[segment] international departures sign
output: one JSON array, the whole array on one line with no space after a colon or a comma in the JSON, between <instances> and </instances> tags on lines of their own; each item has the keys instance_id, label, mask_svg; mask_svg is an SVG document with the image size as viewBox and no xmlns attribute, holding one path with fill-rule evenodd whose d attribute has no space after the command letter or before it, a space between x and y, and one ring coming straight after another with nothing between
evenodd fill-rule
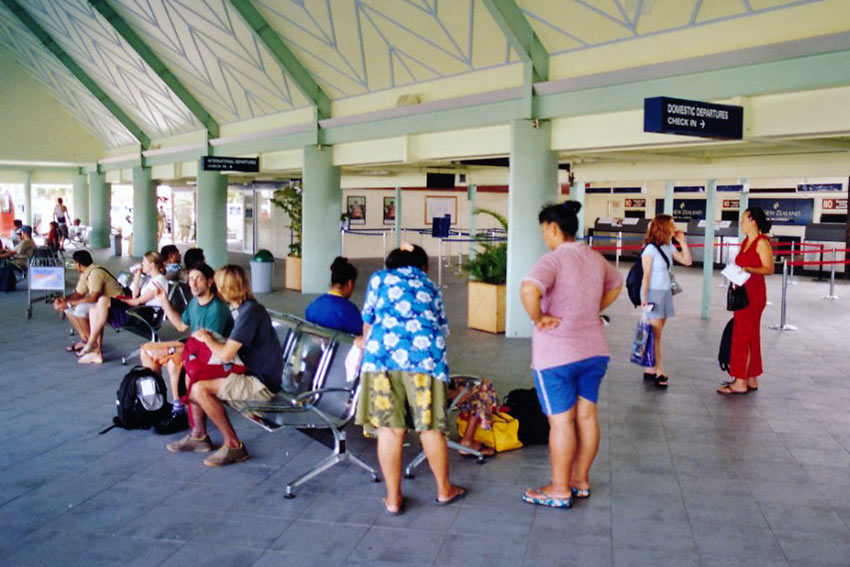
<instances>
[{"instance_id":1,"label":"international departures sign","mask_svg":"<svg viewBox=\"0 0 850 567\"><path fill-rule=\"evenodd\" d=\"M644 132L651 132L711 138L742 139L743 127L743 107L665 97L645 98L644 107Z\"/></svg>"},{"instance_id":2,"label":"international departures sign","mask_svg":"<svg viewBox=\"0 0 850 567\"><path fill-rule=\"evenodd\" d=\"M259 172L259 158L253 158L229 157L217 156L203 156L202 161L202 169L205 171L229 171L252 172Z\"/></svg>"}]
</instances>

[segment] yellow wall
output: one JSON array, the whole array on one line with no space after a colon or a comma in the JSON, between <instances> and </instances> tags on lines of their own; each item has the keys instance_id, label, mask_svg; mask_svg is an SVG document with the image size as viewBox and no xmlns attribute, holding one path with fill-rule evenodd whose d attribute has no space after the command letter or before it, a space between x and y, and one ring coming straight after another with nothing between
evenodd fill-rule
<instances>
[{"instance_id":1,"label":"yellow wall","mask_svg":"<svg viewBox=\"0 0 850 567\"><path fill-rule=\"evenodd\" d=\"M105 148L59 103L49 93L41 84L34 80L26 70L17 65L6 51L0 50L0 114L3 118L2 135L0 139L0 160L38 161L83 163L95 161L104 154Z\"/></svg>"}]
</instances>

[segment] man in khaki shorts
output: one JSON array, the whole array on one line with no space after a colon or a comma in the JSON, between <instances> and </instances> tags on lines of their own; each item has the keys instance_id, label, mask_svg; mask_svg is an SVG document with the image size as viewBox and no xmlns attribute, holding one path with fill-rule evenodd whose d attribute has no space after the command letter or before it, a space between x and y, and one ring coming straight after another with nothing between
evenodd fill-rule
<instances>
[{"instance_id":1,"label":"man in khaki shorts","mask_svg":"<svg viewBox=\"0 0 850 567\"><path fill-rule=\"evenodd\" d=\"M193 266L189 273L189 286L193 297L181 315L171 304L163 290L157 289L157 296L161 301L166 318L180 332L189 331L193 333L199 329L205 329L224 337L229 336L233 327L233 319L228 306L216 295L214 283L214 270L204 262ZM159 373L166 367L173 402L171 418L154 425L155 431L160 434L170 434L185 430L189 426L185 409L179 395L179 379L182 366L182 354L184 343L180 341L144 343L140 349L140 357L143 365Z\"/></svg>"},{"instance_id":2,"label":"man in khaki shorts","mask_svg":"<svg viewBox=\"0 0 850 567\"><path fill-rule=\"evenodd\" d=\"M210 418L223 435L223 444L216 453L204 460L205 465L215 467L243 461L250 457L232 426L222 403L238 401L269 401L280 388L283 368L282 349L267 311L253 297L250 290L250 282L242 267L228 264L215 273L214 281L221 298L235 310L234 326L228 339L223 342L216 339L213 334L203 328L195 331L192 336L206 345L213 355L227 364L238 355L246 369L245 374L231 374L225 377L193 382L188 395L192 427L191 432L182 439L168 444L167 449L171 452L208 452L212 450L212 444L206 429L206 417Z\"/></svg>"},{"instance_id":3,"label":"man in khaki shorts","mask_svg":"<svg viewBox=\"0 0 850 567\"><path fill-rule=\"evenodd\" d=\"M54 302L54 308L58 311L64 311L69 322L80 337L80 341L66 348L67 352L77 352L86 346L90 333L89 312L97 303L98 299L102 296L113 298L122 294L123 288L110 272L94 263L90 253L86 250L76 250L72 257L76 268L80 273L79 280L74 292L70 295L57 298Z\"/></svg>"}]
</instances>

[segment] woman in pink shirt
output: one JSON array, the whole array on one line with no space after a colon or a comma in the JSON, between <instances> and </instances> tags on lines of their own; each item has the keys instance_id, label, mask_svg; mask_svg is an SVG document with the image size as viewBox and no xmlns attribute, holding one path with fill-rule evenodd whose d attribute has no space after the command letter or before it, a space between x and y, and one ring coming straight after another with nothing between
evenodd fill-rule
<instances>
[{"instance_id":1,"label":"woman in pink shirt","mask_svg":"<svg viewBox=\"0 0 850 567\"><path fill-rule=\"evenodd\" d=\"M523 304L534 326L532 341L532 372L539 400L550 425L549 447L551 468L551 482L547 485L526 491L522 499L528 503L559 508L571 508L573 498L586 498L590 496L589 471L599 447L599 430L596 405L601 381L607 369L609 351L599 314L616 299L622 288L623 279L619 272L599 254L575 240L578 224L577 214L581 207L578 202L569 202L545 206L538 215L544 242L551 251L539 259L522 283L521 296Z\"/></svg>"}]
</instances>

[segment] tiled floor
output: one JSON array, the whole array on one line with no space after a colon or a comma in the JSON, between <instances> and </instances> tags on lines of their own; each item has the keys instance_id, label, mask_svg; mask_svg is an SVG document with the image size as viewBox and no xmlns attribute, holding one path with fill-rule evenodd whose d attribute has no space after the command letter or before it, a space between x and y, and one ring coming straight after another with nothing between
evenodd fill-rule
<instances>
[{"instance_id":1,"label":"tiled floor","mask_svg":"<svg viewBox=\"0 0 850 567\"><path fill-rule=\"evenodd\" d=\"M716 362L717 342L728 315L723 309L724 289L714 288L712 320L699 319L700 272L679 270L685 293L677 298L678 316L670 322L664 345L671 386L663 393L642 382L639 369L626 361L636 314L623 298L611 308L612 324L607 328L613 357L599 400L602 445L591 475L594 496L567 511L534 508L519 501L522 490L548 480L546 448L532 447L498 456L482 466L453 456L454 480L470 488L469 497L447 508L433 506L434 486L426 467L405 484L407 511L396 519L383 514L380 499L383 487L352 466L338 466L303 486L294 500L282 499L284 483L323 457L326 449L297 432L269 434L241 420L234 420L254 459L219 471L205 468L199 455L173 455L163 449L167 439L146 431L97 433L111 422L116 388L125 371L118 358L140 342L132 335L107 333L107 362L100 367L80 366L61 348L69 343L67 328L45 304L36 304L32 321L25 319L26 291L0 295L0 440L0 564L14 566L67 565L235 565L448 565L785 566L850 565L850 347L850 285L839 285L840 302L822 301L826 285L803 278L789 290L788 319L799 331L780 333L766 329L779 318L779 277L771 278L763 331L766 374L759 392L745 397L723 398L713 392L722 377ZM529 341L509 340L465 329L465 287L449 268L445 293L453 331L450 341L451 371L489 376L503 395L516 386L528 387ZM287 291L260 297L268 307L299 313L311 298ZM351 450L375 465L374 443L349 430ZM378 264L362 262L364 276ZM405 457L419 452L414 439Z\"/></svg>"}]
</instances>

